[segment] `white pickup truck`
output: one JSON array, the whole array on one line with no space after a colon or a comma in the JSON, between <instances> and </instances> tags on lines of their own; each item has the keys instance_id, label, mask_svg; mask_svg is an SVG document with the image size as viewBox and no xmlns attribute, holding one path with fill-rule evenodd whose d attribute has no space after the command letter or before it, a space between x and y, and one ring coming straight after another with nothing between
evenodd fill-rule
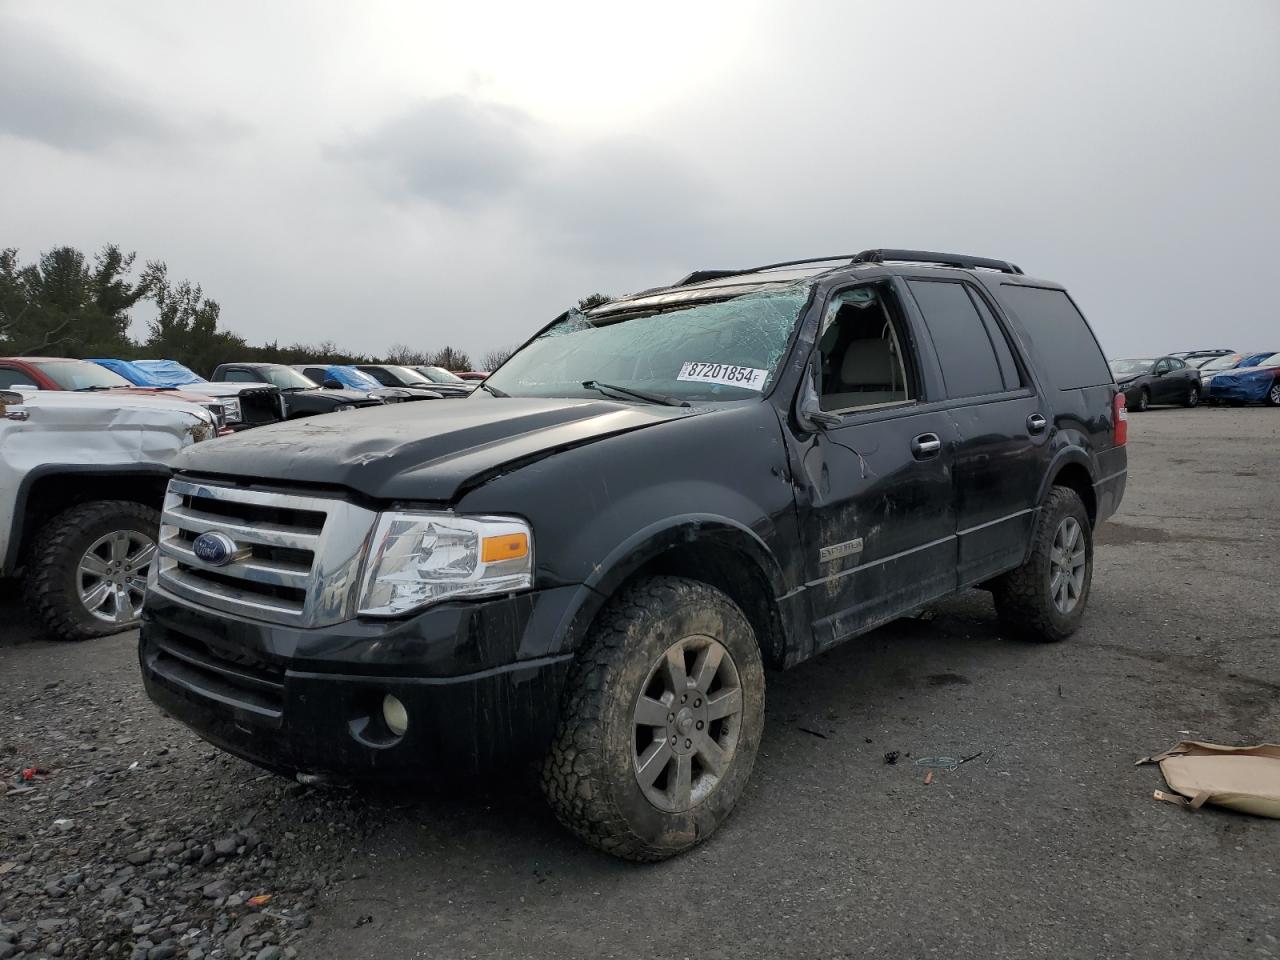
<instances>
[{"instance_id":1,"label":"white pickup truck","mask_svg":"<svg viewBox=\"0 0 1280 960\"><path fill-rule=\"evenodd\" d=\"M187 446L216 436L213 415L200 406L163 397L75 392L0 390L0 578L25 573L25 600L44 633L53 639L80 640L116 632L137 624L148 573L156 549L159 515L172 457Z\"/></svg>"}]
</instances>

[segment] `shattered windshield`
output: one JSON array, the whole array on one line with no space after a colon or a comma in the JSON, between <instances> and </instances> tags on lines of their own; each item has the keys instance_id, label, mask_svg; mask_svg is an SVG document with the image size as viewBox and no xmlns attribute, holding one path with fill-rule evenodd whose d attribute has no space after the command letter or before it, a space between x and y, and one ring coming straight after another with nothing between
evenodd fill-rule
<instances>
[{"instance_id":1,"label":"shattered windshield","mask_svg":"<svg viewBox=\"0 0 1280 960\"><path fill-rule=\"evenodd\" d=\"M619 397L607 385L685 401L738 400L762 394L771 384L811 290L807 283L717 301L590 316L573 309L512 357L484 383L490 393L521 397ZM602 386L584 387L585 382L596 382Z\"/></svg>"}]
</instances>

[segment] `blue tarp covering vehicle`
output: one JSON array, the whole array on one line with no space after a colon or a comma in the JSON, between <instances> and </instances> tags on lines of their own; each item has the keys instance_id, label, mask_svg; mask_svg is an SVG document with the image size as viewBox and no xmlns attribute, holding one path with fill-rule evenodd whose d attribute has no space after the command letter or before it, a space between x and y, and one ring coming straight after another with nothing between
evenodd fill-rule
<instances>
[{"instance_id":1,"label":"blue tarp covering vehicle","mask_svg":"<svg viewBox=\"0 0 1280 960\"><path fill-rule=\"evenodd\" d=\"M1256 362L1254 366L1237 368L1215 375L1210 384L1210 396L1212 400L1230 403L1264 402L1274 406L1280 406L1280 352Z\"/></svg>"},{"instance_id":2,"label":"blue tarp covering vehicle","mask_svg":"<svg viewBox=\"0 0 1280 960\"><path fill-rule=\"evenodd\" d=\"M335 364L325 367L325 376L339 381L344 387L364 392L381 389L382 385L369 375L352 366Z\"/></svg>"},{"instance_id":3,"label":"blue tarp covering vehicle","mask_svg":"<svg viewBox=\"0 0 1280 960\"><path fill-rule=\"evenodd\" d=\"M92 362L99 364L119 374L139 386L171 387L210 382L175 360L126 360L106 358L94 358Z\"/></svg>"}]
</instances>

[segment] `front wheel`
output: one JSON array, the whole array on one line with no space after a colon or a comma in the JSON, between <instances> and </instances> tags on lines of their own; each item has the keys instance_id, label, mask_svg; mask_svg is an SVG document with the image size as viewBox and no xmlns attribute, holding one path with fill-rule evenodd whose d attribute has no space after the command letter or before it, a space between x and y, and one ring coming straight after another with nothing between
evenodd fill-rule
<instances>
[{"instance_id":1,"label":"front wheel","mask_svg":"<svg viewBox=\"0 0 1280 960\"><path fill-rule=\"evenodd\" d=\"M82 640L114 633L136 626L140 617L147 576L155 556L159 516L156 510L131 500L92 501L69 509L49 520L36 536L36 545L27 558L26 600L47 636L60 640Z\"/></svg>"},{"instance_id":2,"label":"front wheel","mask_svg":"<svg viewBox=\"0 0 1280 960\"><path fill-rule=\"evenodd\" d=\"M1272 385L1265 398L1266 405L1280 407L1280 380L1278 380Z\"/></svg>"},{"instance_id":3,"label":"front wheel","mask_svg":"<svg viewBox=\"0 0 1280 960\"><path fill-rule=\"evenodd\" d=\"M569 678L558 732L544 764L541 784L558 819L584 841L608 853L630 860L655 861L683 852L709 836L730 814L750 775L761 738L764 719L764 677L761 656L753 630L739 608L725 594L702 582L672 577L656 577L639 582L613 599L597 621Z\"/></svg>"},{"instance_id":4,"label":"front wheel","mask_svg":"<svg viewBox=\"0 0 1280 960\"><path fill-rule=\"evenodd\" d=\"M1182 404L1184 407L1191 408L1195 407L1199 404L1200 398L1200 392L1199 388L1195 386L1191 386L1183 399Z\"/></svg>"},{"instance_id":5,"label":"front wheel","mask_svg":"<svg viewBox=\"0 0 1280 960\"><path fill-rule=\"evenodd\" d=\"M1000 578L994 585L993 594L1000 619L1014 631L1029 639L1047 642L1062 641L1077 630L1083 618L1090 590L1093 561L1092 530L1087 511L1079 495L1070 488L1055 485L1043 504L1035 531L1030 555L1024 565Z\"/></svg>"},{"instance_id":6,"label":"front wheel","mask_svg":"<svg viewBox=\"0 0 1280 960\"><path fill-rule=\"evenodd\" d=\"M1135 408L1139 412L1145 412L1149 409L1150 403L1150 391L1144 386L1140 392Z\"/></svg>"}]
</instances>

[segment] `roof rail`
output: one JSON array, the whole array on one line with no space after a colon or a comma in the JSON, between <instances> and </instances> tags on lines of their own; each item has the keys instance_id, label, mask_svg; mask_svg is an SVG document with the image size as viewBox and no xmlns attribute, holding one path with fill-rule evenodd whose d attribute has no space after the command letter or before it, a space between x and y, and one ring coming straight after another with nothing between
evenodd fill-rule
<instances>
[{"instance_id":1,"label":"roof rail","mask_svg":"<svg viewBox=\"0 0 1280 960\"><path fill-rule=\"evenodd\" d=\"M772 263L741 270L717 269L695 270L673 285L679 287L730 276L746 275L774 269L843 260L855 264L878 264L888 262L908 262L929 263L965 269L984 268L1011 274L1023 274L1021 268L1011 262L974 256L918 250L892 249L868 249L858 253L808 258Z\"/></svg>"},{"instance_id":2,"label":"roof rail","mask_svg":"<svg viewBox=\"0 0 1280 960\"><path fill-rule=\"evenodd\" d=\"M705 269L693 271L672 286L685 286L751 271L722 269Z\"/></svg>"},{"instance_id":3,"label":"roof rail","mask_svg":"<svg viewBox=\"0 0 1280 960\"><path fill-rule=\"evenodd\" d=\"M849 261L854 259L854 255L836 255L821 257L807 258L767 264L744 269L731 270L721 269L707 269L694 271L678 282L674 286L683 286L730 276L747 275L769 270L815 263L844 260Z\"/></svg>"},{"instance_id":4,"label":"roof rail","mask_svg":"<svg viewBox=\"0 0 1280 960\"><path fill-rule=\"evenodd\" d=\"M863 251L852 258L854 263L883 263L889 261L929 263L965 269L984 268L1011 274L1023 274L1021 268L1011 262L960 254L942 253L929 251L896 249L875 249Z\"/></svg>"}]
</instances>

